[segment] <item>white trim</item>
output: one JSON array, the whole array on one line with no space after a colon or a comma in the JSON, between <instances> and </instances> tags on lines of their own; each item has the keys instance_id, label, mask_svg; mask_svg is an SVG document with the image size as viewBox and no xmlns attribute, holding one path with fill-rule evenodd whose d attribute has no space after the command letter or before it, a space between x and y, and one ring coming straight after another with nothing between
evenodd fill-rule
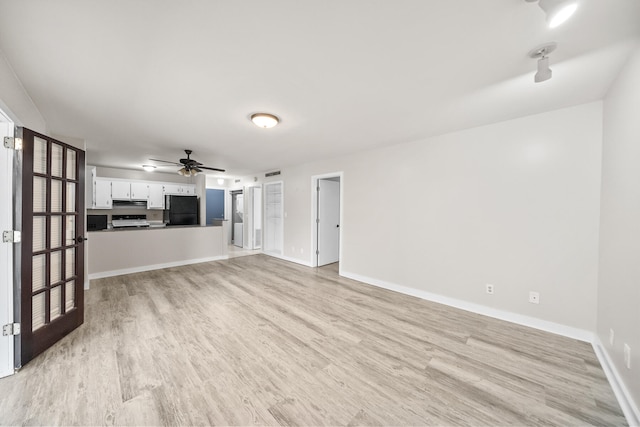
<instances>
[{"instance_id":1,"label":"white trim","mask_svg":"<svg viewBox=\"0 0 640 427\"><path fill-rule=\"evenodd\" d=\"M13 252L14 248L12 244L0 243L0 287L0 325L14 323L14 299ZM13 212L14 208L13 199L13 172L13 150L1 147L0 159L0 192L3 204L0 208L0 232L6 230L13 230ZM14 374L14 336L0 336L0 378ZM6 136L14 136L14 122L0 109L0 141Z\"/></svg>"},{"instance_id":2,"label":"white trim","mask_svg":"<svg viewBox=\"0 0 640 427\"><path fill-rule=\"evenodd\" d=\"M595 353L600 363L625 416L629 426L640 426L640 410L636 404L621 378L617 369L611 359L606 349L603 345L600 339L596 336L592 345Z\"/></svg>"},{"instance_id":3,"label":"white trim","mask_svg":"<svg viewBox=\"0 0 640 427\"><path fill-rule=\"evenodd\" d=\"M309 267L313 267L311 263L311 262L298 259L286 256L273 253L265 252L261 252L265 255L280 259L286 261L298 264Z\"/></svg>"},{"instance_id":4,"label":"white trim","mask_svg":"<svg viewBox=\"0 0 640 427\"><path fill-rule=\"evenodd\" d=\"M416 289L344 271L340 271L340 275L360 282L394 291L404 294L414 296L426 300L439 303L464 310L521 325L526 326L578 340L592 343L594 339L594 334L589 331L536 318L518 314L485 306Z\"/></svg>"},{"instance_id":5,"label":"white trim","mask_svg":"<svg viewBox=\"0 0 640 427\"><path fill-rule=\"evenodd\" d=\"M221 255L223 256L218 256L195 259L158 264L109 271L88 274L90 280L110 277L134 273L149 271L167 268L187 265L229 259L228 255Z\"/></svg>"}]
</instances>

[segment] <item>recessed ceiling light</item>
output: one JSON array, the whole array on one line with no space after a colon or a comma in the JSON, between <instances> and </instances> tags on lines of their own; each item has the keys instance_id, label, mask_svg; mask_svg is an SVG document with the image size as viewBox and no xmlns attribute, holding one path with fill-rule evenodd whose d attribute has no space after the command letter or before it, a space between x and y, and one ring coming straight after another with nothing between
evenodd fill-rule
<instances>
[{"instance_id":1,"label":"recessed ceiling light","mask_svg":"<svg viewBox=\"0 0 640 427\"><path fill-rule=\"evenodd\" d=\"M270 128L276 126L279 122L279 118L273 114L265 113L256 113L251 115L251 120L256 126L264 128Z\"/></svg>"},{"instance_id":2,"label":"recessed ceiling light","mask_svg":"<svg viewBox=\"0 0 640 427\"><path fill-rule=\"evenodd\" d=\"M221 178L218 178L217 181L218 185L223 185L225 182L225 180Z\"/></svg>"},{"instance_id":3,"label":"recessed ceiling light","mask_svg":"<svg viewBox=\"0 0 640 427\"><path fill-rule=\"evenodd\" d=\"M547 14L547 21L549 28L556 28L569 19L576 11L578 7L578 0L539 0L539 6ZM538 0L525 0L528 2L533 2Z\"/></svg>"},{"instance_id":4,"label":"recessed ceiling light","mask_svg":"<svg viewBox=\"0 0 640 427\"><path fill-rule=\"evenodd\" d=\"M142 167L145 171L149 172L153 172L156 168L156 166L152 165L143 165Z\"/></svg>"}]
</instances>

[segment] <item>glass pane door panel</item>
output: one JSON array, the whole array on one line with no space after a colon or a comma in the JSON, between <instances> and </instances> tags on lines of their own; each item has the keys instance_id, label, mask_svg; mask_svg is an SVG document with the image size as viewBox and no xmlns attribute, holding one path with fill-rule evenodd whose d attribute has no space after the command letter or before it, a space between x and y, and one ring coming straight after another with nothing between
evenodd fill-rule
<instances>
[{"instance_id":1,"label":"glass pane door panel","mask_svg":"<svg viewBox=\"0 0 640 427\"><path fill-rule=\"evenodd\" d=\"M75 274L75 248L68 248L67 250L66 248L65 261L65 279L69 279L73 277Z\"/></svg>"},{"instance_id":2,"label":"glass pane door panel","mask_svg":"<svg viewBox=\"0 0 640 427\"><path fill-rule=\"evenodd\" d=\"M51 289L50 296L50 322L61 315L62 300L62 294L61 290L63 285L61 285Z\"/></svg>"},{"instance_id":3,"label":"glass pane door panel","mask_svg":"<svg viewBox=\"0 0 640 427\"><path fill-rule=\"evenodd\" d=\"M33 212L46 212L46 179L44 178L33 176Z\"/></svg>"},{"instance_id":4,"label":"glass pane door panel","mask_svg":"<svg viewBox=\"0 0 640 427\"><path fill-rule=\"evenodd\" d=\"M63 147L57 144L52 144L51 149L51 176L62 177L63 165Z\"/></svg>"},{"instance_id":5,"label":"glass pane door panel","mask_svg":"<svg viewBox=\"0 0 640 427\"><path fill-rule=\"evenodd\" d=\"M47 173L47 141L37 137L34 137L34 150L33 169L34 173L45 174Z\"/></svg>"},{"instance_id":6,"label":"glass pane door panel","mask_svg":"<svg viewBox=\"0 0 640 427\"><path fill-rule=\"evenodd\" d=\"M32 297L32 332L44 326L45 322L45 292L44 292Z\"/></svg>"},{"instance_id":7,"label":"glass pane door panel","mask_svg":"<svg viewBox=\"0 0 640 427\"><path fill-rule=\"evenodd\" d=\"M62 212L62 181L56 180L51 180L51 212Z\"/></svg>"},{"instance_id":8,"label":"glass pane door panel","mask_svg":"<svg viewBox=\"0 0 640 427\"><path fill-rule=\"evenodd\" d=\"M75 281L73 280L71 281L66 283L65 286L65 312L69 311L75 307Z\"/></svg>"},{"instance_id":9,"label":"glass pane door panel","mask_svg":"<svg viewBox=\"0 0 640 427\"><path fill-rule=\"evenodd\" d=\"M45 279L46 273L45 266L46 268L45 255L43 254L37 255L32 258L32 291L36 291L45 287Z\"/></svg>"},{"instance_id":10,"label":"glass pane door panel","mask_svg":"<svg viewBox=\"0 0 640 427\"><path fill-rule=\"evenodd\" d=\"M66 178L68 179L75 180L76 178L76 152L72 150L67 149L67 157L66 174Z\"/></svg>"},{"instance_id":11,"label":"glass pane door panel","mask_svg":"<svg viewBox=\"0 0 640 427\"><path fill-rule=\"evenodd\" d=\"M33 220L33 252L41 251L45 249L46 239L46 217L42 216L35 217L34 215Z\"/></svg>"},{"instance_id":12,"label":"glass pane door panel","mask_svg":"<svg viewBox=\"0 0 640 427\"><path fill-rule=\"evenodd\" d=\"M50 239L50 248L57 248L61 246L62 226L62 217L58 215L52 215L50 221L51 234Z\"/></svg>"},{"instance_id":13,"label":"glass pane door panel","mask_svg":"<svg viewBox=\"0 0 640 427\"><path fill-rule=\"evenodd\" d=\"M76 210L76 184L71 182L67 182L66 205L66 212L75 212Z\"/></svg>"},{"instance_id":14,"label":"glass pane door panel","mask_svg":"<svg viewBox=\"0 0 640 427\"><path fill-rule=\"evenodd\" d=\"M65 245L71 245L75 243L75 219L76 219L74 215L67 215L66 218L66 223L65 230L66 236L65 241Z\"/></svg>"},{"instance_id":15,"label":"glass pane door panel","mask_svg":"<svg viewBox=\"0 0 640 427\"><path fill-rule=\"evenodd\" d=\"M50 257L50 284L55 284L61 280L62 272L62 251L54 251L56 252L51 252Z\"/></svg>"}]
</instances>

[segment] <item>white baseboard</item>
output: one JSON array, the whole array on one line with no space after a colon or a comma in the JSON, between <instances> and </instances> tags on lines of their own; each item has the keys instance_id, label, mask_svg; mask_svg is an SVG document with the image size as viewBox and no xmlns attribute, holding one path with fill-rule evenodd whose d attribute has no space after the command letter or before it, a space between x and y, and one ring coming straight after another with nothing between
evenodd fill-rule
<instances>
[{"instance_id":1,"label":"white baseboard","mask_svg":"<svg viewBox=\"0 0 640 427\"><path fill-rule=\"evenodd\" d=\"M592 343L594 350L617 399L626 418L629 426L640 426L640 410L632 398L629 392L621 378L617 369L611 359L606 349L603 345L600 339L596 335L594 342Z\"/></svg>"},{"instance_id":2,"label":"white baseboard","mask_svg":"<svg viewBox=\"0 0 640 427\"><path fill-rule=\"evenodd\" d=\"M228 255L223 255L221 256L209 257L203 258L180 261L158 264L142 266L125 269L116 270L93 273L88 275L89 280L97 279L116 276L127 274L149 271L192 264L208 262L228 259Z\"/></svg>"},{"instance_id":3,"label":"white baseboard","mask_svg":"<svg viewBox=\"0 0 640 427\"><path fill-rule=\"evenodd\" d=\"M594 341L594 334L589 331L528 316L489 307L416 289L344 271L340 271L340 275L348 278L379 287L426 300L439 303L471 312L548 332L590 343Z\"/></svg>"},{"instance_id":4,"label":"white baseboard","mask_svg":"<svg viewBox=\"0 0 640 427\"><path fill-rule=\"evenodd\" d=\"M360 282L435 302L517 324L530 327L592 344L593 348L626 418L629 426L640 426L640 411L630 394L599 338L593 332L514 313L456 299L412 288L399 285L344 271L340 271L340 275Z\"/></svg>"},{"instance_id":5,"label":"white baseboard","mask_svg":"<svg viewBox=\"0 0 640 427\"><path fill-rule=\"evenodd\" d=\"M311 263L311 262L298 259L282 255L266 252L263 251L262 253L269 256L298 264L309 267L313 267Z\"/></svg>"}]
</instances>

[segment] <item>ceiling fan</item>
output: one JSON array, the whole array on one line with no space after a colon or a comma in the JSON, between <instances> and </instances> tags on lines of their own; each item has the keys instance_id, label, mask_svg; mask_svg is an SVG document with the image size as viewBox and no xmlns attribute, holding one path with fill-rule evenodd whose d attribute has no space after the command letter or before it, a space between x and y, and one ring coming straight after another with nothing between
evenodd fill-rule
<instances>
[{"instance_id":1,"label":"ceiling fan","mask_svg":"<svg viewBox=\"0 0 640 427\"><path fill-rule=\"evenodd\" d=\"M214 168L205 166L201 163L195 160L190 158L191 153L192 155L192 150L184 149L185 153L187 154L187 158L179 159L179 163L170 161L155 159L150 159L151 161L167 163L183 167L177 172L181 175L186 176L194 176L198 173L202 172L202 169L216 171L221 172L225 172L225 169Z\"/></svg>"}]
</instances>

